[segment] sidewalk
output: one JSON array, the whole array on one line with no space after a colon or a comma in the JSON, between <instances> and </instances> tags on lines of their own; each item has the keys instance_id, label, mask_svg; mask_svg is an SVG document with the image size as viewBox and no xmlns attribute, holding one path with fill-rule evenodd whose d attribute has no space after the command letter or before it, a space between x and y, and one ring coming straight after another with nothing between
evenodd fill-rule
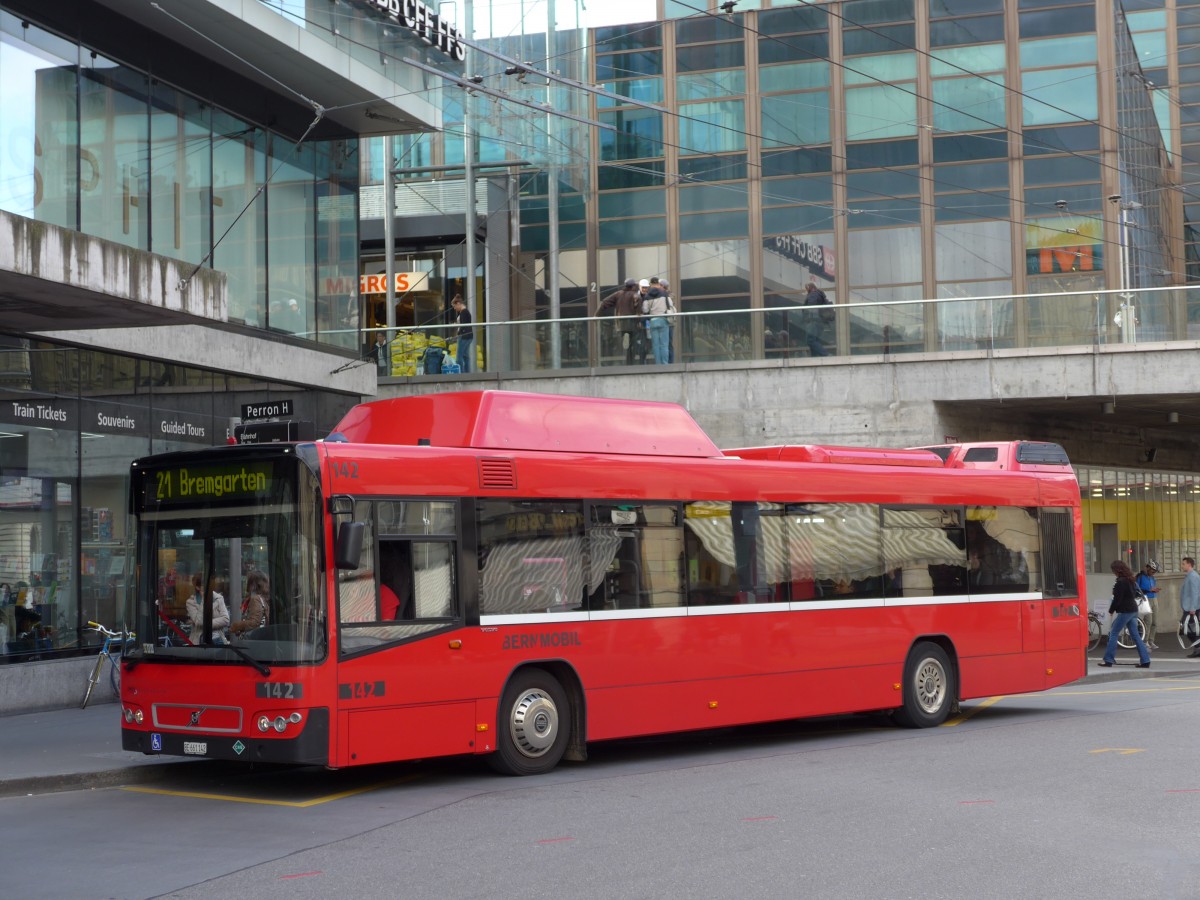
<instances>
[{"instance_id":1,"label":"sidewalk","mask_svg":"<svg viewBox=\"0 0 1200 900\"><path fill-rule=\"evenodd\" d=\"M120 707L118 703L102 703L84 709L68 709L24 714L0 718L0 797L29 793L43 793L81 788L140 783L168 778L172 770L204 761L143 755L124 751L121 746Z\"/></svg>"},{"instance_id":2,"label":"sidewalk","mask_svg":"<svg viewBox=\"0 0 1200 900\"><path fill-rule=\"evenodd\" d=\"M1117 649L1114 667L1110 669L1099 665L1105 651L1107 640L1107 635L1094 650L1088 652L1088 675L1077 683L1091 683L1099 681L1166 676L1200 675L1200 658L1188 658L1188 651L1180 648L1176 635L1164 631L1158 638L1159 649L1151 651L1151 669L1137 669L1138 657L1136 649Z\"/></svg>"},{"instance_id":3,"label":"sidewalk","mask_svg":"<svg viewBox=\"0 0 1200 900\"><path fill-rule=\"evenodd\" d=\"M147 756L122 750L118 703L103 703L84 710L70 709L24 714L0 718L0 797L125 784L134 784L168 780L183 768L201 765L239 768L243 764L174 757ZM1200 675L1200 659L1189 659L1170 633L1162 636L1172 643L1152 653L1152 668L1138 669L1136 650L1118 650L1115 666L1111 669L1098 666L1104 651L1104 643L1089 653L1088 673L1076 685L1152 677Z\"/></svg>"}]
</instances>

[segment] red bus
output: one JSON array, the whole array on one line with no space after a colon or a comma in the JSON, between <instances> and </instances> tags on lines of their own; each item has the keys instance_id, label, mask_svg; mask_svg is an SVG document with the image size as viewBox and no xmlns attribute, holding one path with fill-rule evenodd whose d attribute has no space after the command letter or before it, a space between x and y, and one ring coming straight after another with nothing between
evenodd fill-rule
<instances>
[{"instance_id":1,"label":"red bus","mask_svg":"<svg viewBox=\"0 0 1200 900\"><path fill-rule=\"evenodd\" d=\"M719 450L681 407L660 403L478 390L371 402L358 406L322 441L225 447L145 458L132 465L131 504L137 523L137 645L123 658L123 746L130 751L340 767L459 754L485 754L496 769L513 774L544 773L563 759L583 760L588 742L814 716L888 710L905 726L937 726L966 698L1043 690L1084 676L1086 633L1079 488L1063 450L1053 443L1009 442L901 450L800 446ZM267 600L267 621L239 622L252 590Z\"/></svg>"}]
</instances>

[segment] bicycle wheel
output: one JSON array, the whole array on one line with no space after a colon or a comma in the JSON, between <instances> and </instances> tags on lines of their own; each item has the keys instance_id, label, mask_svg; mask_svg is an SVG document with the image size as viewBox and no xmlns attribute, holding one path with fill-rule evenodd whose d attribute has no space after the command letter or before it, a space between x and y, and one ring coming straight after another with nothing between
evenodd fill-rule
<instances>
[{"instance_id":1,"label":"bicycle wheel","mask_svg":"<svg viewBox=\"0 0 1200 900\"><path fill-rule=\"evenodd\" d=\"M101 651L97 656L96 662L90 674L86 687L85 693L80 708L82 709L86 708L92 694L93 690L99 679L100 668L104 660L104 655Z\"/></svg>"},{"instance_id":2,"label":"bicycle wheel","mask_svg":"<svg viewBox=\"0 0 1200 900\"><path fill-rule=\"evenodd\" d=\"M1098 617L1094 616L1089 616L1088 621L1088 650L1094 650L1099 644L1102 638L1102 628Z\"/></svg>"},{"instance_id":3,"label":"bicycle wheel","mask_svg":"<svg viewBox=\"0 0 1200 900\"><path fill-rule=\"evenodd\" d=\"M109 655L110 669L110 681L114 698L119 702L121 698L121 657L118 655Z\"/></svg>"},{"instance_id":4,"label":"bicycle wheel","mask_svg":"<svg viewBox=\"0 0 1200 900\"><path fill-rule=\"evenodd\" d=\"M1118 637L1118 644L1121 648L1128 649L1133 649L1136 645L1129 633L1128 628L1122 630ZM1146 638L1146 629L1144 621L1139 617L1131 622L1137 630L1138 637L1145 643Z\"/></svg>"}]
</instances>

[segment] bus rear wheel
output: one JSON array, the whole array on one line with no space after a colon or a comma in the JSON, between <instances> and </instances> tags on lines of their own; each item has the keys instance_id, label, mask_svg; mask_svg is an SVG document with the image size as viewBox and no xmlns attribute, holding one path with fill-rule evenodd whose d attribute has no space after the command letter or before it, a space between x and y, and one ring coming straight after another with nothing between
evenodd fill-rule
<instances>
[{"instance_id":1,"label":"bus rear wheel","mask_svg":"<svg viewBox=\"0 0 1200 900\"><path fill-rule=\"evenodd\" d=\"M903 704L895 713L896 721L907 727L931 727L939 725L946 720L955 702L956 688L953 668L944 649L933 642L920 642L911 650L905 667L902 685L903 695Z\"/></svg>"},{"instance_id":2,"label":"bus rear wheel","mask_svg":"<svg viewBox=\"0 0 1200 900\"><path fill-rule=\"evenodd\" d=\"M561 759L567 746L571 723L571 710L565 690L553 675L541 668L528 668L518 672L509 683L501 699L496 750L488 759L492 768L503 774L522 776L546 773L553 769Z\"/></svg>"}]
</instances>

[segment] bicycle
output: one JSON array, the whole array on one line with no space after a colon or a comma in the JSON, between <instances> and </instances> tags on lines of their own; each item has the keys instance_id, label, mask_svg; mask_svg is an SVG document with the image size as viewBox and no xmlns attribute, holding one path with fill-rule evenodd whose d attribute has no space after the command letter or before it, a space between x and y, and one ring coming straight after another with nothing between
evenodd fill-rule
<instances>
[{"instance_id":1,"label":"bicycle","mask_svg":"<svg viewBox=\"0 0 1200 900\"><path fill-rule=\"evenodd\" d=\"M1182 649L1194 649L1200 646L1200 612L1193 611L1185 613L1177 629L1177 638Z\"/></svg>"},{"instance_id":2,"label":"bicycle","mask_svg":"<svg viewBox=\"0 0 1200 900\"><path fill-rule=\"evenodd\" d=\"M1101 621L1098 615L1095 611L1088 612L1088 651L1094 650L1100 643L1103 637L1103 629Z\"/></svg>"},{"instance_id":3,"label":"bicycle","mask_svg":"<svg viewBox=\"0 0 1200 900\"><path fill-rule=\"evenodd\" d=\"M119 699L121 678L120 653L125 641L133 641L135 636L131 631L113 631L96 622L88 621L88 628L104 636L104 641L98 653L96 662L91 672L80 708L86 708L100 677L100 672L106 657L110 663L110 681L114 697Z\"/></svg>"},{"instance_id":4,"label":"bicycle","mask_svg":"<svg viewBox=\"0 0 1200 900\"><path fill-rule=\"evenodd\" d=\"M1105 638L1104 630L1101 618L1095 611L1090 611L1088 615L1088 650L1094 650ZM1123 649L1131 649L1137 646L1130 637L1128 629L1123 629L1117 640L1118 646ZM1147 637L1147 629L1144 621L1140 616L1133 622L1140 638L1146 643Z\"/></svg>"},{"instance_id":5,"label":"bicycle","mask_svg":"<svg viewBox=\"0 0 1200 900\"><path fill-rule=\"evenodd\" d=\"M1124 649L1132 649L1136 647L1136 644L1130 636L1128 628L1124 628L1118 636L1118 646ZM1146 623L1140 615L1133 620L1134 627L1137 629L1138 637L1145 643L1148 641Z\"/></svg>"}]
</instances>

